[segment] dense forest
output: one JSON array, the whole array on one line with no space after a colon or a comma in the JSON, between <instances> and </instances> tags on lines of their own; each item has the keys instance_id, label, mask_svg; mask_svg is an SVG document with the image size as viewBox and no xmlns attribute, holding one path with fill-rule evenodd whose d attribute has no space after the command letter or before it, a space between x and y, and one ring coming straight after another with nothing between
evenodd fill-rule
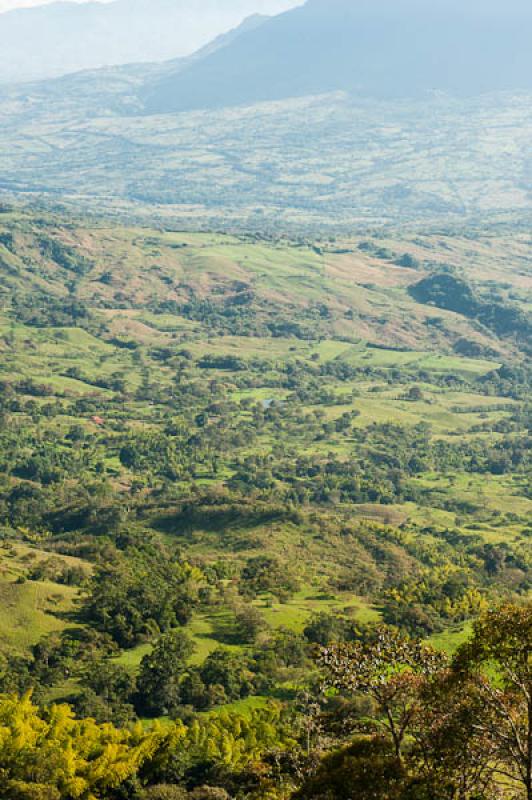
<instances>
[{"instance_id":1,"label":"dense forest","mask_svg":"<svg viewBox=\"0 0 532 800\"><path fill-rule=\"evenodd\" d=\"M6 800L289 800L480 800L532 798L532 589L530 426L530 237L512 230L414 234L372 233L362 238L310 240L123 227L108 221L0 208L0 796Z\"/></svg>"}]
</instances>

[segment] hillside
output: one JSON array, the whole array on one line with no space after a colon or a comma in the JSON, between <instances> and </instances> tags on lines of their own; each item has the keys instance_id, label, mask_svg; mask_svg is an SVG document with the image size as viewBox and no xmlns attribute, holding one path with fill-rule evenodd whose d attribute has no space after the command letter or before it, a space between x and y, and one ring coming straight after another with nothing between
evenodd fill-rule
<instances>
[{"instance_id":1,"label":"hillside","mask_svg":"<svg viewBox=\"0 0 532 800\"><path fill-rule=\"evenodd\" d=\"M359 2L348 0L310 0L304 6L275 17L257 30L242 34L229 48L213 54L182 72L147 85L143 93L148 114L254 104L259 102L344 91L363 96L391 99L415 97L437 91L466 96L498 91L532 90L532 63L529 44L532 33L532 11L529 3L523 0L458 3L454 0L438 0L429 4L414 0Z\"/></svg>"},{"instance_id":2,"label":"hillside","mask_svg":"<svg viewBox=\"0 0 532 800\"><path fill-rule=\"evenodd\" d=\"M520 0L0 0L0 800L532 800L532 229L532 4Z\"/></svg>"},{"instance_id":3,"label":"hillside","mask_svg":"<svg viewBox=\"0 0 532 800\"><path fill-rule=\"evenodd\" d=\"M51 205L57 203L151 220L176 220L184 228L278 231L279 227L290 233L315 235L317 230L345 233L383 225L479 227L489 222L528 227L531 188L530 147L532 120L530 95L506 93L459 101L440 97L427 101L354 101L341 94L217 111L138 117L138 92L143 83L144 67L84 74L0 93L0 191L6 197L37 198Z\"/></svg>"},{"instance_id":4,"label":"hillside","mask_svg":"<svg viewBox=\"0 0 532 800\"><path fill-rule=\"evenodd\" d=\"M532 282L529 235L514 232L421 233L314 239L181 232L162 228L126 227L109 220L26 212L2 206L0 217L0 711L7 732L21 729L12 714L23 712L26 730L39 704L69 702L52 713L82 727L76 740L84 753L89 732L143 742L141 755L114 782L130 795L127 776L136 775L135 800L237 798L244 779L257 800L271 796L272 785L284 787L279 798L314 797L313 785L328 784L331 747L357 747L353 734L362 724L367 748L368 709L376 726L381 714L348 695L326 699L317 688L317 647L371 647L411 648L439 665L469 636L476 616L503 600L517 604L511 614L525 614L530 592L530 309ZM309 757L308 703L328 737L306 778L293 765L292 756ZM21 775L36 780L24 763L9 765L11 800L20 797ZM282 747L291 758L273 778L264 765ZM64 779L45 764L40 783L47 788ZM48 741L61 734L64 749L65 725L46 727ZM101 785L110 767L82 779ZM21 745L18 739L2 756L4 766ZM69 789L54 795L69 800Z\"/></svg>"},{"instance_id":5,"label":"hillside","mask_svg":"<svg viewBox=\"0 0 532 800\"><path fill-rule=\"evenodd\" d=\"M487 546L506 552L509 586L526 586L525 534L531 501L526 489L525 429L526 355L531 343L526 321L531 285L526 236L373 238L316 242L265 241L211 234L184 234L3 212L0 222L3 477L2 523L45 535L49 550L86 557L93 523L112 538L126 521L119 509L127 506L130 529L160 535L203 564L225 557L238 568L262 548L286 565L299 563L294 578L302 588L278 618L299 626L320 604L310 600L316 591L340 593L331 605L386 609L387 586L419 573L432 574L426 549L436 548L451 570L467 571L466 585L492 587L476 561ZM479 304L511 311L514 328L496 329L469 308L451 310L430 291L432 276L453 276L459 272ZM443 616L427 628L443 629L451 622Z\"/></svg>"},{"instance_id":6,"label":"hillside","mask_svg":"<svg viewBox=\"0 0 532 800\"><path fill-rule=\"evenodd\" d=\"M302 339L343 338L354 343L363 339L375 345L451 353L463 337L477 344L479 352L510 358L529 346L528 307L529 275L527 235L504 234L450 235L443 238L427 234L396 237L392 234L348 240L301 241L295 244L281 238L273 244L258 237L143 232L117 227L115 231L96 222L94 230L80 231L75 223L55 227L45 221L40 234L38 220L26 230L23 216L13 220L9 212L0 218L7 227L0 239L3 295L29 297L36 306L39 297L75 300L105 310L123 296L127 306L140 312L155 311L162 303L173 309L211 301L222 317L203 320L221 333L237 333L279 335L284 325L289 333L300 331ZM492 326L484 307L508 315L508 328ZM27 264L44 260L47 269L29 271ZM324 306L320 326L316 329L316 314Z\"/></svg>"}]
</instances>

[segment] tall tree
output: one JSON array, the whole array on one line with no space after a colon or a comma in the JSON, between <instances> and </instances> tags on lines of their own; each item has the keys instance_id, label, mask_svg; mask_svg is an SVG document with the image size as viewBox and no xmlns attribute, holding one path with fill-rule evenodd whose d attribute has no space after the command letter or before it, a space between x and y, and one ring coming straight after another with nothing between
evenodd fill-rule
<instances>
[{"instance_id":1,"label":"tall tree","mask_svg":"<svg viewBox=\"0 0 532 800\"><path fill-rule=\"evenodd\" d=\"M341 690L369 695L377 705L379 714L376 722L388 732L392 740L396 758L401 759L405 738L414 720L419 704L419 690L424 678L440 669L444 661L442 654L416 640L402 634L391 628L381 627L374 635L363 641L334 645L322 649L320 662L327 672L326 685Z\"/></svg>"},{"instance_id":2,"label":"tall tree","mask_svg":"<svg viewBox=\"0 0 532 800\"><path fill-rule=\"evenodd\" d=\"M497 792L493 772L494 747L483 731L479 730L480 720L485 721L487 711L471 680L458 676L450 669L446 669L430 677L421 687L418 714L411 731L414 744L410 750L409 757L414 775L413 784L424 791L427 800L467 800L497 797Z\"/></svg>"},{"instance_id":3,"label":"tall tree","mask_svg":"<svg viewBox=\"0 0 532 800\"><path fill-rule=\"evenodd\" d=\"M497 761L496 770L505 781L509 780L522 787L526 800L532 800L532 603L523 606L507 605L487 613L476 622L472 639L459 650L454 663L455 670L465 676L475 677L476 690L485 710L490 713L480 714L475 723L476 727L493 745Z\"/></svg>"},{"instance_id":4,"label":"tall tree","mask_svg":"<svg viewBox=\"0 0 532 800\"><path fill-rule=\"evenodd\" d=\"M138 683L138 705L146 712L155 716L171 712L181 703L180 684L189 659L195 651L195 645L188 635L180 630L173 630L161 637L155 644L152 652L147 655L142 659Z\"/></svg>"}]
</instances>

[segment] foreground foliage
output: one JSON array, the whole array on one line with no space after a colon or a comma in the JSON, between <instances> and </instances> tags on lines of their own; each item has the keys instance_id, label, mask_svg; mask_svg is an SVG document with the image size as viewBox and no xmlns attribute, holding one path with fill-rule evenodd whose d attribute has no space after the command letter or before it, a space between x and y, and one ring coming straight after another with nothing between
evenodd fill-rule
<instances>
[{"instance_id":1,"label":"foreground foliage","mask_svg":"<svg viewBox=\"0 0 532 800\"><path fill-rule=\"evenodd\" d=\"M98 726L91 720L76 721L67 706L55 706L41 713L28 695L22 698L4 697L0 704L0 771L2 782L2 796L14 800L59 800L63 798L81 798L88 800L112 796L112 792L134 776L147 756L151 745L140 729L132 732L118 730L111 725Z\"/></svg>"},{"instance_id":2,"label":"foreground foliage","mask_svg":"<svg viewBox=\"0 0 532 800\"><path fill-rule=\"evenodd\" d=\"M29 695L0 697L0 772L5 800L89 800L119 798L264 798L297 798L301 800L371 800L492 800L496 797L530 799L532 763L530 698L532 694L532 608L528 606L505 606L480 618L472 637L449 663L443 655L392 630L381 629L348 646L332 645L321 652L325 692L285 710L279 703L243 716L227 711L145 731L141 726L120 729L90 720L78 721L66 705L42 709L33 704Z\"/></svg>"}]
</instances>

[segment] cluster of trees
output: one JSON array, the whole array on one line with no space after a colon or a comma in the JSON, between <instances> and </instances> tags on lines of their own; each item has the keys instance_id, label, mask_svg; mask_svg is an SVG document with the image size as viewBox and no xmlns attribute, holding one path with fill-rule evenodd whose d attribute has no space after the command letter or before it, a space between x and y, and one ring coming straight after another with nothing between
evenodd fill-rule
<instances>
[{"instance_id":1,"label":"cluster of trees","mask_svg":"<svg viewBox=\"0 0 532 800\"><path fill-rule=\"evenodd\" d=\"M526 606L504 606L483 615L475 625L472 638L459 649L451 661L425 645L386 629L377 631L364 641L324 648L320 655L326 674L326 684L347 695L366 698L372 707L375 732L370 739L366 736L326 760L296 796L301 798L348 797L339 784L339 778L345 787L356 787L359 779L362 785L357 797L399 798L412 800L468 798L532 798L532 707L530 702L532 685L532 607ZM326 778L334 789L323 793Z\"/></svg>"},{"instance_id":2,"label":"cluster of trees","mask_svg":"<svg viewBox=\"0 0 532 800\"><path fill-rule=\"evenodd\" d=\"M47 294L37 294L29 296L25 295L13 298L13 313L20 322L31 327L41 328L60 327L76 327L93 330L97 327L92 312L85 303L73 297L57 297Z\"/></svg>"},{"instance_id":3,"label":"cluster of trees","mask_svg":"<svg viewBox=\"0 0 532 800\"><path fill-rule=\"evenodd\" d=\"M38 245L41 255L47 260L52 262L62 269L75 274L81 276L89 272L92 268L95 265L77 249L67 244L59 238L42 233L38 241Z\"/></svg>"},{"instance_id":4,"label":"cluster of trees","mask_svg":"<svg viewBox=\"0 0 532 800\"><path fill-rule=\"evenodd\" d=\"M309 341L317 341L331 333L331 312L324 303L296 308L280 309L278 304L256 295L251 287L238 285L216 300L198 296L188 286L189 300L181 303L174 300L155 301L150 308L156 313L173 314L201 323L210 333L218 335L252 336L268 338L296 338Z\"/></svg>"},{"instance_id":5,"label":"cluster of trees","mask_svg":"<svg viewBox=\"0 0 532 800\"><path fill-rule=\"evenodd\" d=\"M256 695L269 695L281 681L289 676L300 675L302 670L312 671L311 650L309 639L285 629L266 633L259 642L240 639L240 644L248 644L246 648L227 649L223 647L213 650L200 665L191 665L190 660L195 648L188 636L183 631L174 631L162 637L156 642L152 652L143 658L136 686L136 694L133 700L140 714L157 717L163 715L185 719L193 712L202 712Z\"/></svg>"},{"instance_id":6,"label":"cluster of trees","mask_svg":"<svg viewBox=\"0 0 532 800\"><path fill-rule=\"evenodd\" d=\"M201 571L185 562L179 561L167 550L156 542L144 542L138 537L126 538L119 542L113 562L102 565L95 574L92 580L89 593L85 600L82 615L95 629L110 636L119 646L128 648L148 639L159 632L164 632L190 621L193 611L197 607L199 589L202 579Z\"/></svg>"},{"instance_id":7,"label":"cluster of trees","mask_svg":"<svg viewBox=\"0 0 532 800\"><path fill-rule=\"evenodd\" d=\"M248 697L257 691L259 684L257 675L252 672L250 660L244 654L224 649L219 649L210 654L200 666L192 667L187 663L194 650L194 646L186 634L176 631L162 637L155 645L153 651L143 659L137 683L139 711L149 716L169 715L174 717L187 714L187 709L203 711Z\"/></svg>"},{"instance_id":8,"label":"cluster of trees","mask_svg":"<svg viewBox=\"0 0 532 800\"><path fill-rule=\"evenodd\" d=\"M196 716L162 727L157 723L151 728L76 718L68 706L39 707L28 695L0 695L0 771L3 797L9 800L232 800L348 800L354 796L361 800L528 800L532 796L532 606L505 605L480 615L470 639L451 657L389 627L359 630L345 643L329 643L318 650L319 677L287 705L271 703L244 716L228 711ZM144 698L159 698L166 663L185 662L190 655L189 643L178 634L166 635L141 668ZM213 654L204 665L202 674L212 688L230 670L235 681L242 680L235 665L228 667L232 655ZM109 666L109 675L92 673L93 686L106 681L110 697L123 691L124 674ZM286 641L285 653L293 651Z\"/></svg>"},{"instance_id":9,"label":"cluster of trees","mask_svg":"<svg viewBox=\"0 0 532 800\"><path fill-rule=\"evenodd\" d=\"M532 327L529 320L523 311L511 303L492 298L487 299L479 295L467 280L454 274L450 271L433 273L416 284L410 290L413 297L423 303L429 303L440 308L451 310L477 320L500 336L512 336L526 350L532 334Z\"/></svg>"},{"instance_id":10,"label":"cluster of trees","mask_svg":"<svg viewBox=\"0 0 532 800\"><path fill-rule=\"evenodd\" d=\"M228 713L212 718L196 719L187 726L177 723L167 728L157 727L148 732L140 725L127 728L118 728L108 723L99 724L90 719L77 719L67 705L56 705L44 710L33 703L30 694L22 696L0 696L0 773L2 780L2 797L6 800L187 800L225 800L231 796L218 782L233 787L240 781L257 788L264 781L254 765L269 750L291 746L293 742L279 706L253 712L248 718Z\"/></svg>"}]
</instances>

